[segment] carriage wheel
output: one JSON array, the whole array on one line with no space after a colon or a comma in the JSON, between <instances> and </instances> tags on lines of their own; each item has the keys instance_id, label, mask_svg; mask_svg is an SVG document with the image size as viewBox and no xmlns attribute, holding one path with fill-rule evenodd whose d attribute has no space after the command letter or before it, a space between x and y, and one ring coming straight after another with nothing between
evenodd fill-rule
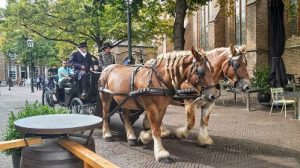
<instances>
[{"instance_id":1,"label":"carriage wheel","mask_svg":"<svg viewBox=\"0 0 300 168\"><path fill-rule=\"evenodd\" d=\"M46 88L46 90L45 88L42 94L42 105L51 106L49 107L54 107L55 103L54 105L53 95L52 91L50 89Z\"/></svg>"},{"instance_id":2,"label":"carriage wheel","mask_svg":"<svg viewBox=\"0 0 300 168\"><path fill-rule=\"evenodd\" d=\"M69 106L72 114L85 114L85 112L82 101L78 98L73 98L71 101Z\"/></svg>"},{"instance_id":3,"label":"carriage wheel","mask_svg":"<svg viewBox=\"0 0 300 168\"><path fill-rule=\"evenodd\" d=\"M132 126L137 120L138 120L140 115L145 111L142 110L136 110L136 112L130 114L129 117L129 121ZM125 123L124 120L123 116L123 112L119 112L120 117L123 123Z\"/></svg>"},{"instance_id":4,"label":"carriage wheel","mask_svg":"<svg viewBox=\"0 0 300 168\"><path fill-rule=\"evenodd\" d=\"M94 104L89 104L84 107L85 114L90 115L94 115L95 109L96 109L96 105Z\"/></svg>"}]
</instances>

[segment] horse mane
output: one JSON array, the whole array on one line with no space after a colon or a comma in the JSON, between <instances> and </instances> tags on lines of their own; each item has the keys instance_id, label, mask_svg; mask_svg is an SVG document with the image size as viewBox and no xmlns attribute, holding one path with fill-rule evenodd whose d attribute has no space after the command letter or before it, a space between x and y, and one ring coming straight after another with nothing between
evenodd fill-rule
<instances>
[{"instance_id":1,"label":"horse mane","mask_svg":"<svg viewBox=\"0 0 300 168\"><path fill-rule=\"evenodd\" d=\"M230 58L231 56L231 55L227 53L230 53L230 48L228 47L219 47L221 48L216 48L212 50L205 52L207 53L207 57L212 57L212 58L216 57L218 58L222 57L226 54L227 54L227 58ZM238 51L242 52L245 51L246 46L244 45L238 47L234 47L238 49Z\"/></svg>"},{"instance_id":2,"label":"horse mane","mask_svg":"<svg viewBox=\"0 0 300 168\"><path fill-rule=\"evenodd\" d=\"M191 51L174 51L172 52L158 55L156 59L152 59L147 61L145 64L146 65L151 65L157 67L164 63L164 69L166 73L170 76L172 83L173 87L175 88L179 88L178 84L179 80L178 77L180 77L182 79L184 77L183 60L188 57L193 55ZM153 64L157 63L156 64L156 65Z\"/></svg>"}]
</instances>

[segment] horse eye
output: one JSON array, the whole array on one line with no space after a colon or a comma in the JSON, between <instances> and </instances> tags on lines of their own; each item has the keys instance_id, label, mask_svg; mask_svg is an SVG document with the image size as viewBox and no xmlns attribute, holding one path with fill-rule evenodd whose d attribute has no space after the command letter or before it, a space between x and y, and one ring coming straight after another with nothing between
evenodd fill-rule
<instances>
[{"instance_id":1,"label":"horse eye","mask_svg":"<svg viewBox=\"0 0 300 168\"><path fill-rule=\"evenodd\" d=\"M197 72L198 76L203 77L205 74L205 69L203 67L199 67L198 69L197 67Z\"/></svg>"},{"instance_id":2,"label":"horse eye","mask_svg":"<svg viewBox=\"0 0 300 168\"><path fill-rule=\"evenodd\" d=\"M240 66L239 62L235 61L232 63L232 65L234 69L238 69Z\"/></svg>"}]
</instances>

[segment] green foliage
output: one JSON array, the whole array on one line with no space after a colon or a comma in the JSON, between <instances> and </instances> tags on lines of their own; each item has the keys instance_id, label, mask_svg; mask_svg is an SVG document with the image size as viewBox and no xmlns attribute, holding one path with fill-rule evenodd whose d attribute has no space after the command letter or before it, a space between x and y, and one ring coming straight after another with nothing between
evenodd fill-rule
<instances>
[{"instance_id":1,"label":"green foliage","mask_svg":"<svg viewBox=\"0 0 300 168\"><path fill-rule=\"evenodd\" d=\"M127 40L127 19L126 15L127 5L124 0L102 0L98 1L92 0L86 0L82 1L74 0L58 0L60 1L45 0L33 1L22 0L18 1L9 1L7 8L4 14L6 19L5 30L10 30L17 29L24 33L25 38L33 34L44 38L50 40L72 44L73 46L82 41L87 41L89 46L93 46L95 43L100 49L103 42L110 40L114 46L126 40ZM146 42L151 42L154 36L161 35L165 33L170 32L172 24L169 22L160 18L163 12L159 0L133 0L131 5L132 13L132 34L133 42L137 43L141 41Z\"/></svg>"},{"instance_id":2,"label":"green foliage","mask_svg":"<svg viewBox=\"0 0 300 168\"><path fill-rule=\"evenodd\" d=\"M267 65L263 66L261 66L257 67L255 71L254 72L254 78L252 79L252 83L253 87L261 88L264 89L264 92L270 92L270 86L268 81L270 72L270 67Z\"/></svg>"},{"instance_id":3,"label":"green foliage","mask_svg":"<svg viewBox=\"0 0 300 168\"><path fill-rule=\"evenodd\" d=\"M12 112L10 113L7 126L5 131L4 131L2 135L5 141L7 140L11 140L23 138L23 136L16 130L14 126L14 122L19 119L28 117L41 115L52 114L64 114L69 113L69 110L65 108L53 108L48 106L44 106L40 104L36 103L32 104L28 104L28 102L26 102L24 109L19 112L20 113L15 114ZM17 153L21 151L20 148L16 148L14 149L10 149L5 151L4 150L5 154L9 155L13 153Z\"/></svg>"}]
</instances>

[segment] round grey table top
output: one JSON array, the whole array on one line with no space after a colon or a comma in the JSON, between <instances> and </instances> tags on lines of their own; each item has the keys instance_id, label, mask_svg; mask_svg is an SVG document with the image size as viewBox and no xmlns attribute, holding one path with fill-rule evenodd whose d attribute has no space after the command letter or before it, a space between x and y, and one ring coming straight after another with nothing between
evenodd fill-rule
<instances>
[{"instance_id":1,"label":"round grey table top","mask_svg":"<svg viewBox=\"0 0 300 168\"><path fill-rule=\"evenodd\" d=\"M24 134L26 133L31 134L43 134L48 135L61 134L76 133L84 131L93 129L99 127L102 120L100 117L90 115L74 114L53 114L51 115L44 115L36 116L20 119L14 122L15 128L19 131Z\"/></svg>"}]
</instances>

